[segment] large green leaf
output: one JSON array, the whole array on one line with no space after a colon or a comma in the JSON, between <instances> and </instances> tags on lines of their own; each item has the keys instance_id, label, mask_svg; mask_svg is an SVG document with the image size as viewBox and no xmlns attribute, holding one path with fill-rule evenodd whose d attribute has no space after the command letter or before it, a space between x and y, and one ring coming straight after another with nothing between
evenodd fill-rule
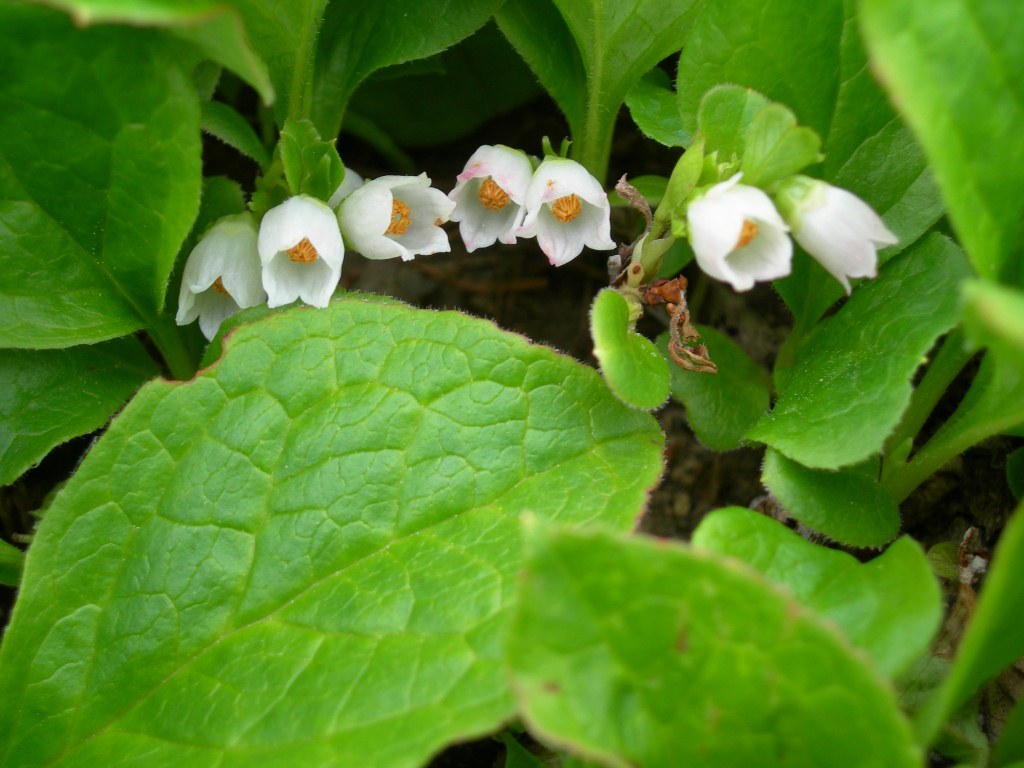
<instances>
[{"instance_id":1,"label":"large green leaf","mask_svg":"<svg viewBox=\"0 0 1024 768\"><path fill-rule=\"evenodd\" d=\"M274 91L265 65L251 49L242 21L236 10L225 4L203 0L132 0L128 2L112 0L36 0L70 12L78 25L114 23L165 28L172 34L197 46L206 56L231 70L259 91L265 103L270 104L274 99Z\"/></svg>"},{"instance_id":2,"label":"large green leaf","mask_svg":"<svg viewBox=\"0 0 1024 768\"><path fill-rule=\"evenodd\" d=\"M933 234L885 265L877 279L859 289L836 314L818 325L803 345L792 372L771 413L767 414L747 436L762 441L806 466L832 469L860 462L877 452L898 422L910 399L912 378L927 351L957 320L959 284L970 272L960 249L945 237Z\"/></svg>"},{"instance_id":3,"label":"large green leaf","mask_svg":"<svg viewBox=\"0 0 1024 768\"><path fill-rule=\"evenodd\" d=\"M893 4L885 0L862 0L863 26L876 69L903 115L916 132L933 165L958 234L980 275L990 278L1002 277L1024 283L1024 263L1019 254L1024 218L1024 158L1024 79L1024 17L1018 4L1001 0L910 0Z\"/></svg>"},{"instance_id":4,"label":"large green leaf","mask_svg":"<svg viewBox=\"0 0 1024 768\"><path fill-rule=\"evenodd\" d=\"M170 41L158 31L110 27L78 29L60 12L16 5L0 5L0 162L0 316L0 347L59 347L111 338L151 325L161 307L175 256L197 213L200 187L199 108L189 74L178 66L181 44Z\"/></svg>"},{"instance_id":5,"label":"large green leaf","mask_svg":"<svg viewBox=\"0 0 1024 768\"><path fill-rule=\"evenodd\" d=\"M793 109L800 123L816 129L822 138L826 159L817 175L858 195L872 206L900 239L900 248L910 245L934 224L942 212L941 197L929 173L923 153L871 77L859 35L854 0L731 0L706 3L689 36L680 58L678 90L685 128L695 129L701 100L706 91L717 84L734 83L755 89ZM841 286L805 254L798 252L791 277L776 284L795 316L798 329L804 333L842 294Z\"/></svg>"},{"instance_id":6,"label":"large green leaf","mask_svg":"<svg viewBox=\"0 0 1024 768\"><path fill-rule=\"evenodd\" d=\"M661 434L650 415L620 405L592 369L465 315L414 310L400 304L346 298L325 309L294 309L234 330L221 361L188 383L153 382L142 389L109 429L47 512L28 555L21 591L0 655L0 727L5 765L290 766L417 766L448 741L492 731L515 711L500 652L520 557L518 516L526 509L543 518L631 527L660 471Z\"/></svg>"},{"instance_id":7,"label":"large green leaf","mask_svg":"<svg viewBox=\"0 0 1024 768\"><path fill-rule=\"evenodd\" d=\"M0 350L0 486L10 483L40 460L54 447L74 437L99 428L144 382L157 374L156 366L138 341L128 338L91 346L79 346L62 350Z\"/></svg>"},{"instance_id":8,"label":"large green leaf","mask_svg":"<svg viewBox=\"0 0 1024 768\"><path fill-rule=\"evenodd\" d=\"M615 118L628 93L644 74L660 61L680 48L694 15L695 0L638 0L628 3L611 3L600 0L553 0L578 53L575 57L569 50L551 50L552 45L564 48L569 44L561 26L552 20L553 29L540 29L548 24L549 10L533 11L549 0L515 0L498 15L499 26L545 85L552 83L556 86L548 89L566 115L575 141L573 155L599 179L605 176Z\"/></svg>"},{"instance_id":9,"label":"large green leaf","mask_svg":"<svg viewBox=\"0 0 1024 768\"><path fill-rule=\"evenodd\" d=\"M243 18L253 47L266 64L277 96L274 103L274 113L279 126L283 126L286 118L300 119L308 117L311 105L314 57L317 49L317 37L328 0L289 0L283 3L272 0L233 0L233 4Z\"/></svg>"},{"instance_id":10,"label":"large green leaf","mask_svg":"<svg viewBox=\"0 0 1024 768\"><path fill-rule=\"evenodd\" d=\"M521 106L538 95L541 90L525 64L494 25L490 23L461 43L425 61L416 61L392 67L368 79L354 92L347 115L367 118L392 140L405 147L443 144L469 134L488 121ZM510 115L508 119L512 123L519 118ZM346 119L345 130L351 127Z\"/></svg>"},{"instance_id":11,"label":"large green leaf","mask_svg":"<svg viewBox=\"0 0 1024 768\"><path fill-rule=\"evenodd\" d=\"M901 520L897 503L877 479L854 468L839 471L808 468L770 448L766 451L762 477L763 483L791 516L805 526L843 544L859 547L879 547L891 541L899 532Z\"/></svg>"},{"instance_id":12,"label":"large green leaf","mask_svg":"<svg viewBox=\"0 0 1024 768\"><path fill-rule=\"evenodd\" d=\"M890 688L834 629L736 561L721 561L681 546L600 532L551 531L527 529L527 559L507 650L522 715L532 733L604 765L660 767L776 765L799 766L919 766L922 759Z\"/></svg>"},{"instance_id":13,"label":"large green leaf","mask_svg":"<svg viewBox=\"0 0 1024 768\"><path fill-rule=\"evenodd\" d=\"M897 540L883 554L867 563L861 563L849 554L813 544L774 520L748 509L735 507L715 511L705 518L694 533L693 545L740 559L773 581L788 588L800 603L836 623L853 644L869 653L880 671L889 678L901 673L927 650L943 616L939 587L923 551L917 543L906 537Z\"/></svg>"},{"instance_id":14,"label":"large green leaf","mask_svg":"<svg viewBox=\"0 0 1024 768\"><path fill-rule=\"evenodd\" d=\"M316 58L316 74L313 89L312 118L323 137L330 138L338 135L346 106L357 86L370 74L385 67L433 55L453 45L482 27L501 4L503 0L447 0L443 3L425 3L418 0L380 0L368 3L361 0L333 0L327 8Z\"/></svg>"},{"instance_id":15,"label":"large green leaf","mask_svg":"<svg viewBox=\"0 0 1024 768\"><path fill-rule=\"evenodd\" d=\"M495 14L495 20L502 32L537 77L540 83L556 102L568 120L571 132L581 132L586 108L587 91L586 87L587 75L582 58L570 31L552 0L507 0Z\"/></svg>"},{"instance_id":16,"label":"large green leaf","mask_svg":"<svg viewBox=\"0 0 1024 768\"><path fill-rule=\"evenodd\" d=\"M770 381L766 372L726 335L712 328L700 326L701 341L707 346L710 357L719 368L716 374L688 371L670 362L670 389L673 398L684 405L690 427L703 444L716 451L732 450L742 445L748 431L770 407ZM669 334L665 333L658 338L657 347L665 357L669 358L668 349Z\"/></svg>"},{"instance_id":17,"label":"large green leaf","mask_svg":"<svg viewBox=\"0 0 1024 768\"><path fill-rule=\"evenodd\" d=\"M916 724L923 742L930 741L949 717L984 682L1024 654L1024 622L1020 622L1020 607L1024 602L1024 580L1020 576L1024 567L1024 504L1015 512L1001 534L980 597L962 640L949 675L928 703L917 713Z\"/></svg>"}]
</instances>

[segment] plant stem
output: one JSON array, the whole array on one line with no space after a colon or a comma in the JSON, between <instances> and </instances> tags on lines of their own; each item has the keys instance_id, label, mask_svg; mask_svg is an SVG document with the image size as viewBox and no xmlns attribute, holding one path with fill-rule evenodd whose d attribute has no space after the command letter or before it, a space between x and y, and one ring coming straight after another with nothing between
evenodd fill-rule
<instances>
[{"instance_id":1,"label":"plant stem","mask_svg":"<svg viewBox=\"0 0 1024 768\"><path fill-rule=\"evenodd\" d=\"M600 79L597 74L592 74L588 81L588 97L587 108L582 132L578 136L574 135L573 158L586 167L603 186L607 173L617 110L610 112L595 90Z\"/></svg>"},{"instance_id":2,"label":"plant stem","mask_svg":"<svg viewBox=\"0 0 1024 768\"><path fill-rule=\"evenodd\" d=\"M182 334L170 318L161 316L156 318L148 328L148 335L161 354L171 376L177 380L186 380L192 378L196 370L195 362Z\"/></svg>"},{"instance_id":3,"label":"plant stem","mask_svg":"<svg viewBox=\"0 0 1024 768\"><path fill-rule=\"evenodd\" d=\"M978 350L967 350L963 329L957 328L947 335L930 365L913 393L908 407L899 425L894 433L886 442L884 453L887 458L892 450L897 449L909 439L915 438L942 396L956 377Z\"/></svg>"},{"instance_id":4,"label":"plant stem","mask_svg":"<svg viewBox=\"0 0 1024 768\"><path fill-rule=\"evenodd\" d=\"M882 480L882 484L891 494L896 502L900 503L924 481L957 455L983 440L1024 423L1024 380L1011 368L998 368L990 353L982 361L982 365L970 388L954 414L918 452L907 463L894 467Z\"/></svg>"}]
</instances>

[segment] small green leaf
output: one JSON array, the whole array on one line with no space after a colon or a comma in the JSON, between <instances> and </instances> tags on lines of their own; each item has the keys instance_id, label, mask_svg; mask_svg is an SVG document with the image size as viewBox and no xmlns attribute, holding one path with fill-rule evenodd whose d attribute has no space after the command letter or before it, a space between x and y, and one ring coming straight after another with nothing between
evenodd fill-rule
<instances>
[{"instance_id":1,"label":"small green leaf","mask_svg":"<svg viewBox=\"0 0 1024 768\"><path fill-rule=\"evenodd\" d=\"M175 256L198 211L200 184L199 106L190 74L179 68L180 46L154 30L114 27L76 28L63 13L20 4L0 6L0 166L0 196L5 200L0 229L0 316L0 347L51 348L110 339L152 325L162 306Z\"/></svg>"},{"instance_id":2,"label":"small green leaf","mask_svg":"<svg viewBox=\"0 0 1024 768\"><path fill-rule=\"evenodd\" d=\"M702 341L708 348L709 356L719 368L717 374L686 371L674 363L669 363L671 396L685 406L689 426L703 444L716 451L727 451L737 448L743 443L747 433L770 406L770 380L768 374L726 335L710 327L698 326ZM668 333L659 336L656 346L668 360Z\"/></svg>"},{"instance_id":3,"label":"small green leaf","mask_svg":"<svg viewBox=\"0 0 1024 768\"><path fill-rule=\"evenodd\" d=\"M1017 4L996 0L911 0L894 4L884 0L868 0L862 3L862 26L873 57L872 61L898 108L910 123L928 154L949 209L952 222L979 275L1024 283L1024 266L1019 254L1024 216L1024 197L1014 191L1024 187L1024 80L1017 74L1024 70L1024 19Z\"/></svg>"},{"instance_id":4,"label":"small green leaf","mask_svg":"<svg viewBox=\"0 0 1024 768\"><path fill-rule=\"evenodd\" d=\"M793 369L772 410L747 434L808 467L833 469L859 462L876 453L898 422L911 397L911 379L935 340L953 326L957 319L959 282L970 273L961 251L948 239L934 233L883 267L878 278L858 289L836 314L819 324L801 347Z\"/></svg>"},{"instance_id":5,"label":"small green leaf","mask_svg":"<svg viewBox=\"0 0 1024 768\"><path fill-rule=\"evenodd\" d=\"M368 3L361 0L332 0L325 11L316 58L315 77L312 84L311 118L322 135L331 139L339 134L345 109L356 87L370 74L383 68L436 54L464 39L483 26L501 5L502 0L478 0L445 4L444 8L414 0L390 0Z\"/></svg>"},{"instance_id":6,"label":"small green leaf","mask_svg":"<svg viewBox=\"0 0 1024 768\"><path fill-rule=\"evenodd\" d=\"M538 524L526 529L526 563L506 651L521 712L532 734L603 765L667 768L685 765L729 766L784 764L788 766L920 766L922 758L890 687L834 629L742 564L666 542L618 536L598 531L549 530Z\"/></svg>"},{"instance_id":7,"label":"small green leaf","mask_svg":"<svg viewBox=\"0 0 1024 768\"><path fill-rule=\"evenodd\" d=\"M1001 533L976 606L961 642L948 677L914 719L921 741L929 743L944 722L959 708L978 687L1024 653L1024 622L1020 622L1020 606L1024 604L1024 579L1019 578L1024 569L1024 504L1015 512Z\"/></svg>"},{"instance_id":8,"label":"small green leaf","mask_svg":"<svg viewBox=\"0 0 1024 768\"><path fill-rule=\"evenodd\" d=\"M779 104L769 104L757 111L744 133L742 165L744 172L744 183L756 186L766 187L777 181L797 173L812 164L820 161L820 139L813 129L796 125L796 118L789 109Z\"/></svg>"},{"instance_id":9,"label":"small green leaf","mask_svg":"<svg viewBox=\"0 0 1024 768\"><path fill-rule=\"evenodd\" d=\"M874 479L853 469L836 471L811 469L787 458L777 451L767 449L761 480L790 515L802 524L843 544L859 547L879 547L892 540L899 532L901 519L898 506L890 494Z\"/></svg>"},{"instance_id":10,"label":"small green leaf","mask_svg":"<svg viewBox=\"0 0 1024 768\"><path fill-rule=\"evenodd\" d=\"M45 514L27 556L21 591L0 650L0 761L6 765L179 765L379 766L414 768L449 742L492 732L515 714L501 650L521 557L518 517L524 512L577 525L596 520L625 530L632 526L661 470L662 437L653 417L619 403L594 370L480 320L451 312L415 310L400 304L344 298L324 309L296 308L235 329L219 362L189 382L154 381L144 387L114 421Z\"/></svg>"},{"instance_id":11,"label":"small green leaf","mask_svg":"<svg viewBox=\"0 0 1024 768\"><path fill-rule=\"evenodd\" d=\"M197 0L183 3L178 0L146 0L142 2L112 2L108 0L45 0L48 5L64 9L72 15L79 26L94 24L113 23L164 28L170 33L197 46L207 57L232 71L255 88L267 104L274 102L274 91L265 64L252 50L238 12L227 4Z\"/></svg>"},{"instance_id":12,"label":"small green leaf","mask_svg":"<svg viewBox=\"0 0 1024 768\"><path fill-rule=\"evenodd\" d=\"M594 342L594 352L609 387L625 402L638 408L653 409L664 403L669 393L669 372L667 363L651 341L630 329L629 305L623 295L612 289L603 289L596 298L591 311L591 332Z\"/></svg>"},{"instance_id":13,"label":"small green leaf","mask_svg":"<svg viewBox=\"0 0 1024 768\"><path fill-rule=\"evenodd\" d=\"M5 541L0 539L0 585L16 587L19 583L23 566L24 554L20 549Z\"/></svg>"},{"instance_id":14,"label":"small green leaf","mask_svg":"<svg viewBox=\"0 0 1024 768\"><path fill-rule=\"evenodd\" d=\"M634 85L625 98L625 102L636 125L646 136L666 146L673 147L690 145L691 137L683 128L678 106L678 99L669 81L668 75L661 68L655 68L649 72Z\"/></svg>"},{"instance_id":15,"label":"small green leaf","mask_svg":"<svg viewBox=\"0 0 1024 768\"><path fill-rule=\"evenodd\" d=\"M344 180L345 169L336 149L334 140L323 141L310 120L287 120L281 132L279 148L287 181L293 195L306 194L327 202Z\"/></svg>"},{"instance_id":16,"label":"small green leaf","mask_svg":"<svg viewBox=\"0 0 1024 768\"><path fill-rule=\"evenodd\" d=\"M943 617L940 589L921 547L907 536L895 541L883 554L864 564L849 554L810 543L786 527L765 516L741 507L715 510L702 520L693 536L692 545L737 558L789 590L801 604L836 623L850 642L869 653L881 673L890 678L904 671L926 651Z\"/></svg>"},{"instance_id":17,"label":"small green leaf","mask_svg":"<svg viewBox=\"0 0 1024 768\"><path fill-rule=\"evenodd\" d=\"M735 85L720 85L709 90L700 101L700 109L697 119L698 126L705 139L709 151L718 152L720 162L729 162L734 158L739 159L743 155L745 138L755 116L769 104L768 100L758 92Z\"/></svg>"},{"instance_id":18,"label":"small green leaf","mask_svg":"<svg viewBox=\"0 0 1024 768\"><path fill-rule=\"evenodd\" d=\"M263 170L270 163L270 154L259 139L252 127L240 114L227 104L214 101L206 101L201 104L201 127L203 131L215 137L256 162Z\"/></svg>"},{"instance_id":19,"label":"small green leaf","mask_svg":"<svg viewBox=\"0 0 1024 768\"><path fill-rule=\"evenodd\" d=\"M92 346L79 346L61 350L0 350L0 485L7 485L37 463L54 447L72 438L98 429L145 381L158 374L155 364L137 340L129 338Z\"/></svg>"}]
</instances>

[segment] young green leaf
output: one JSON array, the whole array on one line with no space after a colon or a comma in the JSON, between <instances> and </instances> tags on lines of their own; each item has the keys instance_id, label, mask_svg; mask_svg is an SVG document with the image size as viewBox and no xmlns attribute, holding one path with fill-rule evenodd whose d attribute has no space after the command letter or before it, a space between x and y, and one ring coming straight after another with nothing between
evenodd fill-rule
<instances>
[{"instance_id":1,"label":"young green leaf","mask_svg":"<svg viewBox=\"0 0 1024 768\"><path fill-rule=\"evenodd\" d=\"M20 580L21 572L23 567L24 553L19 549L6 541L0 540L0 584L8 586L17 586Z\"/></svg>"},{"instance_id":2,"label":"young green leaf","mask_svg":"<svg viewBox=\"0 0 1024 768\"><path fill-rule=\"evenodd\" d=\"M864 564L849 554L810 543L796 533L768 517L744 508L734 507L714 511L702 520L692 539L693 546L737 558L789 590L799 602L822 617L833 620L853 645L868 652L881 672L889 678L901 673L926 651L943 617L940 589L921 546L906 536L893 543L883 554Z\"/></svg>"},{"instance_id":3,"label":"young green leaf","mask_svg":"<svg viewBox=\"0 0 1024 768\"><path fill-rule=\"evenodd\" d=\"M232 71L255 88L267 105L274 102L274 92L265 63L252 51L239 13L227 4L199 0L183 3L178 0L147 0L143 2L110 2L106 0L48 0L47 4L63 9L71 14L79 26L94 24L113 23L164 28L171 34L196 46L211 60L220 64Z\"/></svg>"},{"instance_id":4,"label":"young green leaf","mask_svg":"<svg viewBox=\"0 0 1024 768\"><path fill-rule=\"evenodd\" d=\"M625 97L625 102L636 125L646 136L666 146L673 147L683 147L690 143L691 137L683 128L678 106L678 99L664 70L656 67L643 76L631 89Z\"/></svg>"},{"instance_id":5,"label":"young green leaf","mask_svg":"<svg viewBox=\"0 0 1024 768\"><path fill-rule=\"evenodd\" d=\"M263 169L270 163L270 154L248 122L236 110L224 103L213 101L206 101L201 104L201 127L203 131L213 136L253 160Z\"/></svg>"},{"instance_id":6,"label":"young green leaf","mask_svg":"<svg viewBox=\"0 0 1024 768\"><path fill-rule=\"evenodd\" d=\"M717 151L719 162L728 162L743 157L745 137L755 115L768 105L768 100L761 94L748 88L734 85L719 85L709 90L701 99L697 122L700 131L704 136L709 150Z\"/></svg>"},{"instance_id":7,"label":"young green leaf","mask_svg":"<svg viewBox=\"0 0 1024 768\"><path fill-rule=\"evenodd\" d=\"M233 331L222 360L187 383L151 382L118 416L50 507L33 541L15 610L0 653L0 764L108 764L112 754L123 764L206 766L216 763L413 768L451 741L491 732L515 713L500 651L520 558L518 516L527 510L542 518L578 524L599 520L623 530L632 526L661 470L662 435L651 416L618 403L595 370L468 316L346 298L323 308L284 311Z\"/></svg>"},{"instance_id":8,"label":"young green leaf","mask_svg":"<svg viewBox=\"0 0 1024 768\"><path fill-rule=\"evenodd\" d=\"M685 406L689 426L704 445L716 451L728 451L741 446L749 430L768 409L770 404L770 380L766 372L726 335L712 328L698 326L702 341L708 348L709 356L719 368L715 375L684 370L674 363L670 363L670 388L672 397ZM668 360L668 333L659 336L656 346Z\"/></svg>"},{"instance_id":9,"label":"young green leaf","mask_svg":"<svg viewBox=\"0 0 1024 768\"><path fill-rule=\"evenodd\" d=\"M651 410L658 407L667 399L669 392L669 372L666 360L649 340L629 328L629 309L626 299L614 289L603 289L596 298L591 311L591 332L594 342L594 352L609 387L625 402L638 408Z\"/></svg>"},{"instance_id":10,"label":"young green leaf","mask_svg":"<svg viewBox=\"0 0 1024 768\"><path fill-rule=\"evenodd\" d=\"M793 369L772 410L748 433L749 438L764 442L807 467L834 469L859 462L876 453L898 422L910 399L912 377L936 339L957 323L959 283L970 274L961 250L947 239L934 233L884 266L878 278L860 288L836 314L819 324L803 345Z\"/></svg>"},{"instance_id":11,"label":"young green leaf","mask_svg":"<svg viewBox=\"0 0 1024 768\"><path fill-rule=\"evenodd\" d=\"M77 28L60 12L20 4L0 6L0 169L0 195L6 201L0 233L0 316L0 346L49 348L101 341L153 325L161 308L174 259L198 209L200 184L199 107L190 74L178 67L179 48L158 31L111 27Z\"/></svg>"},{"instance_id":12,"label":"young green leaf","mask_svg":"<svg viewBox=\"0 0 1024 768\"><path fill-rule=\"evenodd\" d=\"M282 130L279 148L287 181L293 195L306 194L327 202L342 182L345 174L345 169L336 149L334 140L323 141L310 120L287 120Z\"/></svg>"},{"instance_id":13,"label":"young green leaf","mask_svg":"<svg viewBox=\"0 0 1024 768\"><path fill-rule=\"evenodd\" d=\"M506 650L521 713L533 735L604 765L666 768L684 765L764 765L783 758L787 766L919 766L922 758L890 687L834 629L736 560L722 561L682 546L596 531L550 530L538 524L526 529L527 556Z\"/></svg>"},{"instance_id":14,"label":"young green leaf","mask_svg":"<svg viewBox=\"0 0 1024 768\"><path fill-rule=\"evenodd\" d=\"M501 4L501 0L479 0L446 4L443 8L416 0L391 0L368 3L361 0L332 0L325 12L316 56L311 117L323 137L332 138L338 135L346 107L357 86L371 73L389 66L433 55L464 39L484 25Z\"/></svg>"},{"instance_id":15,"label":"young green leaf","mask_svg":"<svg viewBox=\"0 0 1024 768\"><path fill-rule=\"evenodd\" d=\"M802 524L843 544L859 547L879 547L892 540L899 532L901 518L896 501L876 480L854 469L834 471L808 468L769 448L766 452L762 475L763 483L790 515Z\"/></svg>"},{"instance_id":16,"label":"young green leaf","mask_svg":"<svg viewBox=\"0 0 1024 768\"><path fill-rule=\"evenodd\" d=\"M1020 190L1024 184L1024 81L1015 74L1024 71L1024 18L1015 4L996 0L914 0L899 3L872 0L862 3L862 27L881 78L928 153L955 227L979 275L1024 283L1024 267L1019 257L1024 197L1010 190Z\"/></svg>"},{"instance_id":17,"label":"young green leaf","mask_svg":"<svg viewBox=\"0 0 1024 768\"><path fill-rule=\"evenodd\" d=\"M744 133L742 165L744 172L744 183L755 186L766 187L777 181L795 174L822 159L819 151L821 140L814 130L797 125L795 116L789 109L779 104L769 104L757 111Z\"/></svg>"},{"instance_id":18,"label":"young green leaf","mask_svg":"<svg viewBox=\"0 0 1024 768\"><path fill-rule=\"evenodd\" d=\"M153 361L139 342L131 337L91 346L78 346L62 350L0 350L0 485L7 485L37 463L54 447L72 438L96 430L146 381L159 373Z\"/></svg>"}]
</instances>

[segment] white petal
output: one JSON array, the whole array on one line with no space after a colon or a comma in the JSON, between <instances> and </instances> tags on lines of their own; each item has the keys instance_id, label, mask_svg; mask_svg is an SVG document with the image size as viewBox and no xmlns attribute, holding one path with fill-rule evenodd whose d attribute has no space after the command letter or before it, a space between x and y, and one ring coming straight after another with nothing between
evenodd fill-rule
<instances>
[{"instance_id":1,"label":"white petal","mask_svg":"<svg viewBox=\"0 0 1024 768\"><path fill-rule=\"evenodd\" d=\"M739 184L741 173L710 188L705 195L689 204L687 215L691 243L699 265L704 272L715 278L730 283L737 292L751 289L755 282L776 279L788 275L791 269L792 243L787 234L788 228L768 196L759 189ZM738 247L745 221L756 225L756 233L751 241L742 247Z\"/></svg>"},{"instance_id":2,"label":"white petal","mask_svg":"<svg viewBox=\"0 0 1024 768\"><path fill-rule=\"evenodd\" d=\"M260 227L258 245L261 260L263 264L262 282L268 297L268 306L275 307L287 304L299 299L308 304L320 307L326 306L338 282L344 254L344 247L334 212L323 203L308 196L295 196L266 213ZM317 252L318 258L310 263L292 262L286 252L304 239L308 239Z\"/></svg>"},{"instance_id":3,"label":"white petal","mask_svg":"<svg viewBox=\"0 0 1024 768\"><path fill-rule=\"evenodd\" d=\"M210 338L225 317L245 307L254 306L266 300L261 285L255 222L250 213L244 213L222 218L210 227L190 254L183 273L176 323L183 325L192 322L198 317L204 333ZM222 294L212 287L219 277L226 294Z\"/></svg>"},{"instance_id":4,"label":"white petal","mask_svg":"<svg viewBox=\"0 0 1024 768\"><path fill-rule=\"evenodd\" d=\"M340 269L344 253L344 247L334 212L325 203L305 195L299 195L288 199L265 214L260 225L258 240L258 249L262 263L266 264L278 254L296 246L303 238L308 239L316 249L318 256L334 268Z\"/></svg>"},{"instance_id":5,"label":"white petal","mask_svg":"<svg viewBox=\"0 0 1024 768\"><path fill-rule=\"evenodd\" d=\"M580 164L564 158L546 158L537 169L526 194L524 207L517 233L520 237L537 237L539 246L553 265L560 266L575 258L585 246L601 251L616 247L610 236L610 206L606 194L598 181ZM576 195L580 198L582 211L570 221L561 221L551 213L551 205L556 199Z\"/></svg>"},{"instance_id":6,"label":"white petal","mask_svg":"<svg viewBox=\"0 0 1024 768\"><path fill-rule=\"evenodd\" d=\"M327 203L330 208L336 209L343 199L361 186L364 182L363 178L357 173L345 166L345 174L342 182L331 196Z\"/></svg>"},{"instance_id":7,"label":"white petal","mask_svg":"<svg viewBox=\"0 0 1024 768\"><path fill-rule=\"evenodd\" d=\"M438 190L430 188L430 180L424 173L418 176L384 176L367 182L343 202L338 213L338 220L351 247L371 259L401 258L408 261L418 255L450 250L448 237L436 221L447 221L456 204ZM409 207L409 228L402 234L388 233L392 223L393 204L396 200Z\"/></svg>"}]
</instances>

